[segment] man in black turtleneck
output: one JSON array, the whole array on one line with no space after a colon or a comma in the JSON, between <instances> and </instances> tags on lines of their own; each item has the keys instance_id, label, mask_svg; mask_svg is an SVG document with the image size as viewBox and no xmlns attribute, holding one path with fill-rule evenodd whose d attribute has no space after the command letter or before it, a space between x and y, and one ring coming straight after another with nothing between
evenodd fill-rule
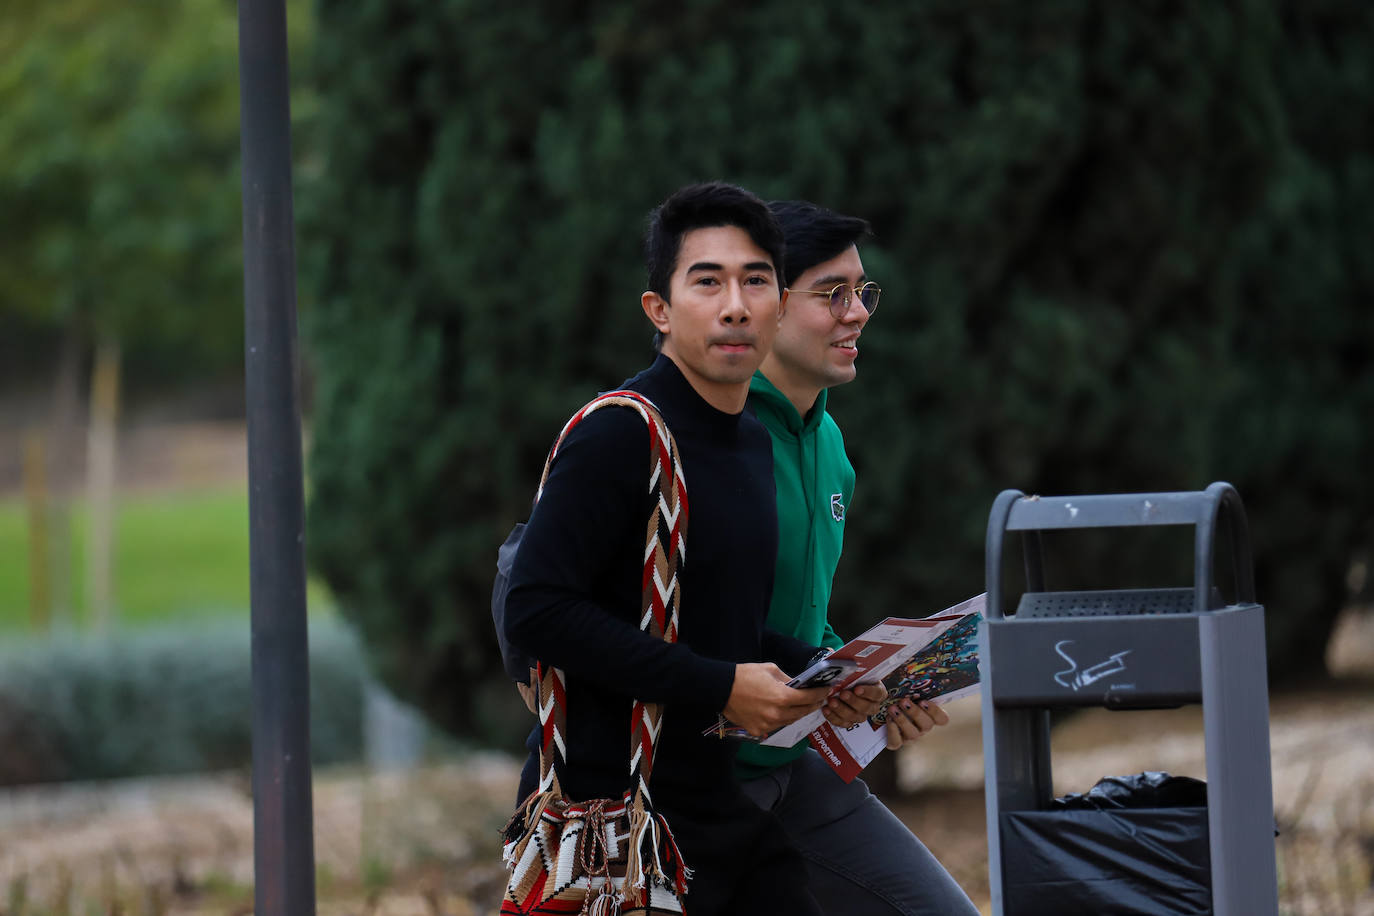
<instances>
[{"instance_id":1,"label":"man in black turtleneck","mask_svg":"<svg viewBox=\"0 0 1374 916\"><path fill-rule=\"evenodd\" d=\"M650 288L641 299L662 350L652 366L622 384L654 401L678 443L690 512L688 547L682 571L678 642L669 644L639 630L645 525L651 505L645 478L648 434L642 418L629 409L594 411L574 427L558 451L513 565L506 607L507 635L513 645L564 671L567 679L566 768L559 778L568 798L620 797L628 781L629 713L631 697L666 705L652 778L653 802L671 826L688 867L694 870L686 901L691 916L733 913L820 913L806 887L806 868L772 816L743 797L733 776L733 744L701 734L720 714L759 735L821 707L827 688L799 691L786 687L787 674L802 669L818 648L765 628L778 539L770 435L744 408L751 378L769 348L785 305L777 270L782 261L782 234L773 216L757 197L731 185L713 183L680 189L651 215L645 246Z\"/></svg>"}]
</instances>

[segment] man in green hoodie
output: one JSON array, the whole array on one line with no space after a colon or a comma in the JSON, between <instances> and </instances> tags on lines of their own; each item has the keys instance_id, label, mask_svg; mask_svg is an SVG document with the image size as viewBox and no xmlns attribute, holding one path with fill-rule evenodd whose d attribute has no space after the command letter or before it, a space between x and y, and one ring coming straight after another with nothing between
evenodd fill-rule
<instances>
[{"instance_id":1,"label":"man in green hoodie","mask_svg":"<svg viewBox=\"0 0 1374 916\"><path fill-rule=\"evenodd\" d=\"M749 403L772 436L780 540L767 626L815 645L835 648L843 643L828 622L828 602L855 479L838 426L826 410L827 389L855 379L858 341L881 293L865 274L856 244L870 233L866 222L800 200L770 203L785 235L783 279L790 300L771 349L751 383ZM848 785L803 741L789 750L741 744L736 765L746 793L760 806L775 813L810 865L813 892L824 911L862 916L977 914L977 909L926 847L858 779ZM913 706L905 700L901 713L888 721L888 747L895 748L949 721L939 706ZM840 692L829 700L826 717L843 728L874 712L885 691L876 685Z\"/></svg>"}]
</instances>

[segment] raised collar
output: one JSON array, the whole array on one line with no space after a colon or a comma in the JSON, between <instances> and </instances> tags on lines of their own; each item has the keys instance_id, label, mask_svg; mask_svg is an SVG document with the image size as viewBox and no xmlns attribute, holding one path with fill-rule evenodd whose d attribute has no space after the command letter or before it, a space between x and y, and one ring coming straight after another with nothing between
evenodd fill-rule
<instances>
[{"instance_id":1,"label":"raised collar","mask_svg":"<svg viewBox=\"0 0 1374 916\"><path fill-rule=\"evenodd\" d=\"M828 392L825 388L820 391L814 404L806 416L802 417L789 399L759 370L751 378L750 399L761 419L766 415L776 418L783 428L797 436L814 431L820 424L826 412Z\"/></svg>"},{"instance_id":2,"label":"raised collar","mask_svg":"<svg viewBox=\"0 0 1374 916\"><path fill-rule=\"evenodd\" d=\"M680 438L680 431L692 429L702 433L733 436L738 429L743 412L732 414L719 411L699 395L672 360L660 353L651 366L625 382L624 386L640 391L653 400L663 413L675 435Z\"/></svg>"}]
</instances>

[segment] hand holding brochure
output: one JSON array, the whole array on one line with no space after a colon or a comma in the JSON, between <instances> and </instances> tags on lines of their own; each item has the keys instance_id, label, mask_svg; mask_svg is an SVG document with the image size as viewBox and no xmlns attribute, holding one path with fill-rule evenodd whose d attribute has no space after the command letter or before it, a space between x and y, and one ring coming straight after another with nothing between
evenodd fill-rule
<instances>
[{"instance_id":1,"label":"hand holding brochure","mask_svg":"<svg viewBox=\"0 0 1374 916\"><path fill-rule=\"evenodd\" d=\"M797 689L811 688L846 682L847 676L857 668L856 663L847 659L837 658L833 654L819 659L789 681L786 686ZM754 742L761 742L766 740L752 736L742 728L728 721L724 716L720 715L716 724L710 726L702 732L703 736L729 737Z\"/></svg>"},{"instance_id":2,"label":"hand holding brochure","mask_svg":"<svg viewBox=\"0 0 1374 916\"><path fill-rule=\"evenodd\" d=\"M877 713L869 718L875 724L886 724L890 706L904 698L909 698L914 702L939 698L944 703L975 691L979 682L977 632L982 612L976 611L959 618L934 640L918 651L902 665L882 679L889 692Z\"/></svg>"},{"instance_id":3,"label":"hand holding brochure","mask_svg":"<svg viewBox=\"0 0 1374 916\"><path fill-rule=\"evenodd\" d=\"M761 739L760 744L787 748L808 736L818 751L848 782L886 746L885 723L890 705L908 696L915 702L937 700L945 702L978 690L977 627L985 605L985 595L978 595L925 619L887 618L792 679L788 686L815 686L829 682L835 691L861 684L884 683L889 694L876 716L847 729L836 729L825 721L823 711L816 711ZM704 732L754 740L737 728L723 723Z\"/></svg>"},{"instance_id":4,"label":"hand holding brochure","mask_svg":"<svg viewBox=\"0 0 1374 916\"><path fill-rule=\"evenodd\" d=\"M980 595L922 622L932 624L928 641L918 647L880 679L889 692L878 712L867 720L845 729L840 729L823 720L809 734L811 744L845 781L849 782L886 747L886 722L892 706L904 698L917 702L927 701L941 704L977 692L979 681L977 642L978 623L982 618L985 596Z\"/></svg>"}]
</instances>

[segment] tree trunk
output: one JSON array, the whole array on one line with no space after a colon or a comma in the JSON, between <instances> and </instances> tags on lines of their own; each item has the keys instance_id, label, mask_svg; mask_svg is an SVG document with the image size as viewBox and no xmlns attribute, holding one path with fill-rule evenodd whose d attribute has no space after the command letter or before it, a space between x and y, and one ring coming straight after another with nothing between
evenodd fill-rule
<instances>
[{"instance_id":1,"label":"tree trunk","mask_svg":"<svg viewBox=\"0 0 1374 916\"><path fill-rule=\"evenodd\" d=\"M88 618L97 631L106 632L116 620L112 573L112 558L114 542L114 491L117 454L117 427L120 367L120 344L114 338L104 338L97 347L91 385L87 456L87 493L89 518L86 549Z\"/></svg>"},{"instance_id":2,"label":"tree trunk","mask_svg":"<svg viewBox=\"0 0 1374 916\"><path fill-rule=\"evenodd\" d=\"M74 617L70 503L78 446L77 428L80 405L79 389L84 347L82 335L76 326L69 326L64 336L55 380L51 424L47 440L47 479L50 493L48 524L51 600L54 622L71 624Z\"/></svg>"},{"instance_id":3,"label":"tree trunk","mask_svg":"<svg viewBox=\"0 0 1374 916\"><path fill-rule=\"evenodd\" d=\"M46 470L45 442L42 432L30 431L24 441L23 479L29 533L29 605L31 626L34 631L43 632L50 628L52 615L51 569L49 552L48 507L48 488Z\"/></svg>"}]
</instances>

